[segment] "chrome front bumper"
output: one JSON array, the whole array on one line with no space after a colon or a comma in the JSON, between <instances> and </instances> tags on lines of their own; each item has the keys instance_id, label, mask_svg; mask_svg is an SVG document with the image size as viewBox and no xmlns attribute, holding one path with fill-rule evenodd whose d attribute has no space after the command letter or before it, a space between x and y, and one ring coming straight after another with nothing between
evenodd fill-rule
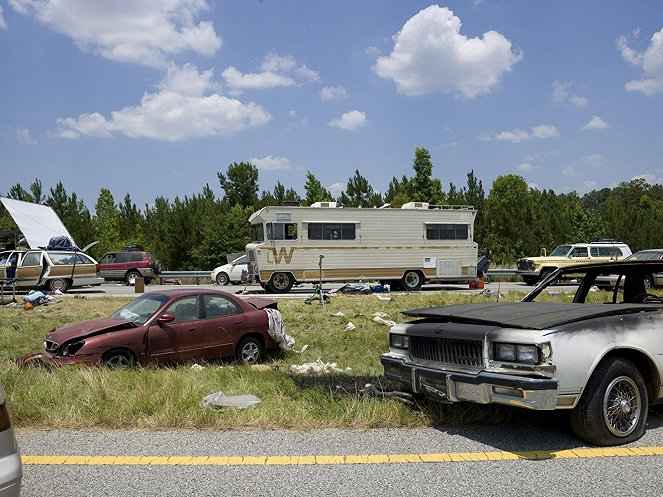
<instances>
[{"instance_id":1,"label":"chrome front bumper","mask_svg":"<svg viewBox=\"0 0 663 497\"><path fill-rule=\"evenodd\" d=\"M483 404L495 403L537 410L554 410L557 404L559 381L554 378L535 378L504 374L481 372L475 375L424 367L405 362L402 357L385 354L380 358L385 371L385 377L404 383L412 392L422 394L434 400L446 402L460 402L465 401Z\"/></svg>"}]
</instances>

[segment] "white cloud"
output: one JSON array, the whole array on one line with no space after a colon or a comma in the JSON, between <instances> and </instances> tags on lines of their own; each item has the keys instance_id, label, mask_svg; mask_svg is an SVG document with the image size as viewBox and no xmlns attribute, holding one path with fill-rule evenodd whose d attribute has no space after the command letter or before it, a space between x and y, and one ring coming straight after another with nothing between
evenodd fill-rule
<instances>
[{"instance_id":1,"label":"white cloud","mask_svg":"<svg viewBox=\"0 0 663 497\"><path fill-rule=\"evenodd\" d=\"M491 136L484 132L481 133L479 139L486 141L490 141L494 140L499 141L509 141L513 143L518 143L533 139L544 139L558 136L559 133L556 127L551 125L541 124L531 128L531 133L521 129L516 129L508 131L502 131L493 136Z\"/></svg>"},{"instance_id":2,"label":"white cloud","mask_svg":"<svg viewBox=\"0 0 663 497\"><path fill-rule=\"evenodd\" d=\"M304 65L298 65L296 60L291 55L281 56L274 52L270 52L265 57L260 67L261 72L255 73L243 73L233 66L231 66L224 70L222 74L228 87L235 92L240 92L247 89L257 90L278 87L285 87L294 86L298 84L292 75L298 76L312 82L319 82L320 78L317 72L312 70Z\"/></svg>"},{"instance_id":3,"label":"white cloud","mask_svg":"<svg viewBox=\"0 0 663 497\"><path fill-rule=\"evenodd\" d=\"M583 192L587 192L595 189L597 184L598 183L594 180L584 180L581 186L581 191Z\"/></svg>"},{"instance_id":4,"label":"white cloud","mask_svg":"<svg viewBox=\"0 0 663 497\"><path fill-rule=\"evenodd\" d=\"M253 158L249 161L259 169L267 171L286 170L292 169L291 168L290 160L285 157L274 157L270 155L261 158Z\"/></svg>"},{"instance_id":5,"label":"white cloud","mask_svg":"<svg viewBox=\"0 0 663 497\"><path fill-rule=\"evenodd\" d=\"M7 24L4 18L3 9L2 5L0 5L0 29L7 29Z\"/></svg>"},{"instance_id":6,"label":"white cloud","mask_svg":"<svg viewBox=\"0 0 663 497\"><path fill-rule=\"evenodd\" d=\"M603 156L601 154L593 153L595 154L590 154L582 156L581 159L583 163L594 166L598 166L602 164L603 160Z\"/></svg>"},{"instance_id":7,"label":"white cloud","mask_svg":"<svg viewBox=\"0 0 663 497\"><path fill-rule=\"evenodd\" d=\"M162 68L168 64L169 57L190 50L205 56L211 56L221 47L222 39L216 34L213 24L208 21L197 22L197 18L211 6L209 0L124 0L102 1L76 0L9 0L13 8L22 14L33 15L40 21L72 39L81 49L95 53L114 61L132 63Z\"/></svg>"},{"instance_id":8,"label":"white cloud","mask_svg":"<svg viewBox=\"0 0 663 497\"><path fill-rule=\"evenodd\" d=\"M598 116L594 115L589 122L581 128L585 130L604 129L609 127L609 123L606 122Z\"/></svg>"},{"instance_id":9,"label":"white cloud","mask_svg":"<svg viewBox=\"0 0 663 497\"><path fill-rule=\"evenodd\" d=\"M338 197L344 191L346 187L346 183L340 182L335 182L326 189L333 195L331 196Z\"/></svg>"},{"instance_id":10,"label":"white cloud","mask_svg":"<svg viewBox=\"0 0 663 497\"><path fill-rule=\"evenodd\" d=\"M574 94L570 94L568 90L572 83L556 81L552 84L553 88L553 92L552 95L555 102L559 103L563 103L568 102L575 106L580 107L586 106L589 100L585 97L579 96Z\"/></svg>"},{"instance_id":11,"label":"white cloud","mask_svg":"<svg viewBox=\"0 0 663 497\"><path fill-rule=\"evenodd\" d=\"M518 166L517 170L521 172L530 172L532 171L537 167L532 164L528 163L523 163Z\"/></svg>"},{"instance_id":12,"label":"white cloud","mask_svg":"<svg viewBox=\"0 0 663 497\"><path fill-rule=\"evenodd\" d=\"M366 124L366 113L357 110L353 110L343 114L339 117L332 119L328 124L332 127L350 131L355 131L362 127Z\"/></svg>"},{"instance_id":13,"label":"white cloud","mask_svg":"<svg viewBox=\"0 0 663 497\"><path fill-rule=\"evenodd\" d=\"M488 31L480 37L468 38L461 34L461 21L448 8L432 5L417 14L406 22L400 32L393 37L394 47L389 55L378 58L372 69L380 76L392 80L396 83L398 92L410 96L414 96L440 92L455 92L464 98L472 98L489 91L499 83L504 73L510 71L514 64L522 59L522 53L511 51L511 42L501 34L495 31Z\"/></svg>"},{"instance_id":14,"label":"white cloud","mask_svg":"<svg viewBox=\"0 0 663 497\"><path fill-rule=\"evenodd\" d=\"M565 177L572 177L576 175L576 170L574 165L570 164L563 169L562 174Z\"/></svg>"},{"instance_id":15,"label":"white cloud","mask_svg":"<svg viewBox=\"0 0 663 497\"><path fill-rule=\"evenodd\" d=\"M639 52L633 49L629 46L627 37L623 36L617 39L617 45L624 60L633 65L642 68L643 72L644 78L639 80L633 80L625 84L626 91L638 91L650 96L659 93L663 93L663 28L660 31L653 34L650 44L644 52ZM637 38L639 32L635 32L633 36Z\"/></svg>"},{"instance_id":16,"label":"white cloud","mask_svg":"<svg viewBox=\"0 0 663 497\"><path fill-rule=\"evenodd\" d=\"M320 93L322 101L331 101L344 99L348 98L348 92L344 87L339 85L334 87L323 87Z\"/></svg>"},{"instance_id":17,"label":"white cloud","mask_svg":"<svg viewBox=\"0 0 663 497\"><path fill-rule=\"evenodd\" d=\"M28 144L36 144L37 142L33 138L29 130L25 128L17 128L15 131L18 139L21 143Z\"/></svg>"},{"instance_id":18,"label":"white cloud","mask_svg":"<svg viewBox=\"0 0 663 497\"><path fill-rule=\"evenodd\" d=\"M245 103L212 92L218 85L212 81L212 71L198 72L195 66L189 64L180 69L171 67L165 80L158 84L158 93L145 93L139 105L112 112L109 120L98 113L82 114L75 118L60 118L56 121L59 127L53 134L65 138L77 138L82 135L109 138L115 133L120 133L133 138L150 138L160 140L176 141L194 137L204 137L222 135L228 135L246 128L263 125L273 117L261 107L253 102Z\"/></svg>"}]
</instances>

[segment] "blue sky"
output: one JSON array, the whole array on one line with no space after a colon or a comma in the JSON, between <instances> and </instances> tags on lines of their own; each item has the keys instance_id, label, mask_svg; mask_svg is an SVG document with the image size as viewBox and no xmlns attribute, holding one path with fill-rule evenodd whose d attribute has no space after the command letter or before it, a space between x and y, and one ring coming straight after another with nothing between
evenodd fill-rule
<instances>
[{"instance_id":1,"label":"blue sky","mask_svg":"<svg viewBox=\"0 0 663 497\"><path fill-rule=\"evenodd\" d=\"M487 192L496 176L520 173L532 187L583 193L642 176L651 183L663 182L663 1L589 1L450 1L438 4L408 0L232 0L0 0L0 194L19 182L26 188L38 176L46 190L60 181L92 209L102 186L110 189L118 203L127 192L140 207L161 195L170 199L200 193L206 182L221 196L217 175L233 162L250 161L258 166L260 189L272 189L277 180L303 194L307 169L338 195L357 168L378 191L385 191L392 176L411 175L415 147L426 147L431 153L434 174L444 185L465 186L467 172L474 170Z\"/></svg>"}]
</instances>

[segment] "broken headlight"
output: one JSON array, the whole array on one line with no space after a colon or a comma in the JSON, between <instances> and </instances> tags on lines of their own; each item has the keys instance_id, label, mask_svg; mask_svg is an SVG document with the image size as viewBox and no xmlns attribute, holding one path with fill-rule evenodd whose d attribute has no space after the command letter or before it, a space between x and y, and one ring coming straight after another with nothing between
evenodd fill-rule
<instances>
[{"instance_id":1,"label":"broken headlight","mask_svg":"<svg viewBox=\"0 0 663 497\"><path fill-rule=\"evenodd\" d=\"M62 349L61 355L64 356L72 356L76 354L83 346L86 343L83 341L78 341L80 342L76 342L69 344L65 345Z\"/></svg>"},{"instance_id":2,"label":"broken headlight","mask_svg":"<svg viewBox=\"0 0 663 497\"><path fill-rule=\"evenodd\" d=\"M395 334L390 334L390 347L402 349L408 349L409 345L409 338L407 335Z\"/></svg>"},{"instance_id":3,"label":"broken headlight","mask_svg":"<svg viewBox=\"0 0 663 497\"><path fill-rule=\"evenodd\" d=\"M512 362L517 362L529 364L536 364L540 362L540 356L538 347L535 345L529 345L505 343L494 343L494 358L499 361Z\"/></svg>"}]
</instances>

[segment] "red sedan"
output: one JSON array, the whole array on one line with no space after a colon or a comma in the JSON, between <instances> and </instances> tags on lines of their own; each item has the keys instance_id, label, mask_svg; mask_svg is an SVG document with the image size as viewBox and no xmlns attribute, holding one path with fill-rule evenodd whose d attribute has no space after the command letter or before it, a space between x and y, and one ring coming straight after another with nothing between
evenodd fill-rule
<instances>
[{"instance_id":1,"label":"red sedan","mask_svg":"<svg viewBox=\"0 0 663 497\"><path fill-rule=\"evenodd\" d=\"M258 298L242 300L229 293L215 290L182 289L147 293L137 298L114 313L111 317L73 323L54 329L46 336L44 353L28 356L23 363L38 361L51 365L78 364L103 364L115 367L129 367L137 364L186 362L192 360L210 360L233 357L240 362L251 363L259 361L267 350L278 346L269 333L269 320L266 308L276 309L277 303L273 300Z\"/></svg>"}]
</instances>

